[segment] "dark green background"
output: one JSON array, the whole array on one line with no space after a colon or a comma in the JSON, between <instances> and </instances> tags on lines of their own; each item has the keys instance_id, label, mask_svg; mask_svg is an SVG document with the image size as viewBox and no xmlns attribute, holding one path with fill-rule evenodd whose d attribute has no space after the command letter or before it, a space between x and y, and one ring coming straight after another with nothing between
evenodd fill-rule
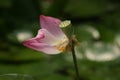
<instances>
[{"instance_id":1,"label":"dark green background","mask_svg":"<svg viewBox=\"0 0 120 80\"><path fill-rule=\"evenodd\" d=\"M72 24L72 28L73 26L77 38L80 43L80 45L76 47L76 52L78 60L78 63L80 75L80 80L120 80L120 45L120 0L0 0L0 75L4 74L27 74L34 78L32 79L35 80L75 80L75 75L74 66L72 60L71 53L69 52L62 53L57 55L47 55L27 48L23 46L21 42L17 37L19 33L31 32L34 36L36 35L39 28L40 28L39 21L39 17L41 14L58 18L62 20L67 20L65 19L71 20ZM94 37L95 34L100 34L96 37ZM5 78L10 77L6 75ZM1 79L4 76L0 76ZM29 79L24 79L27 80L31 80ZM108 56L111 55L113 56ZM3 79L6 80L8 79Z\"/></svg>"}]
</instances>

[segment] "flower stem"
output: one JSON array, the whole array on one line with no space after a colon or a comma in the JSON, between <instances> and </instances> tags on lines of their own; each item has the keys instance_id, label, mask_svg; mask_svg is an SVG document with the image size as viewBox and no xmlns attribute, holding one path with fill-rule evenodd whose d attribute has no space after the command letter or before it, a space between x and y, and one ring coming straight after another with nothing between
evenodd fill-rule
<instances>
[{"instance_id":1,"label":"flower stem","mask_svg":"<svg viewBox=\"0 0 120 80\"><path fill-rule=\"evenodd\" d=\"M72 44L71 45L72 49L72 53L74 65L76 73L76 77L77 79L75 80L79 80L79 73L78 68L77 61L75 53L74 42L74 40L72 40Z\"/></svg>"}]
</instances>

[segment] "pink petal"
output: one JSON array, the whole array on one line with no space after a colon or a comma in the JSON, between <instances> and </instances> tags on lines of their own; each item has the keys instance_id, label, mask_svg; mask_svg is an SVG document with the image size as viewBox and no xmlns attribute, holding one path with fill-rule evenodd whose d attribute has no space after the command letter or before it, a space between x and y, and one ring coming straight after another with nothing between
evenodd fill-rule
<instances>
[{"instance_id":1,"label":"pink petal","mask_svg":"<svg viewBox=\"0 0 120 80\"><path fill-rule=\"evenodd\" d=\"M46 30L44 29L40 29L38 32L37 36L36 37L23 42L23 43L25 46L38 51L41 51L48 54L56 54L60 53L59 49L58 51L57 48L54 47L54 43L58 41L56 38L57 37L55 37L50 33Z\"/></svg>"},{"instance_id":2,"label":"pink petal","mask_svg":"<svg viewBox=\"0 0 120 80\"><path fill-rule=\"evenodd\" d=\"M64 34L60 28L59 25L61 22L59 19L47 16L42 15L41 14L40 19L41 28L45 29L55 36L57 37L63 35L64 35Z\"/></svg>"},{"instance_id":3,"label":"pink petal","mask_svg":"<svg viewBox=\"0 0 120 80\"><path fill-rule=\"evenodd\" d=\"M40 29L38 32L37 37L36 37L39 42L41 43L45 43L50 45L54 45L54 43L56 43L59 39L53 35L45 29ZM41 35L43 38L41 40Z\"/></svg>"},{"instance_id":4,"label":"pink petal","mask_svg":"<svg viewBox=\"0 0 120 80\"><path fill-rule=\"evenodd\" d=\"M47 54L57 54L61 52L54 47L44 43L40 43L37 41L35 40L37 39L31 39L23 42L24 46L31 48L35 50L43 52Z\"/></svg>"}]
</instances>

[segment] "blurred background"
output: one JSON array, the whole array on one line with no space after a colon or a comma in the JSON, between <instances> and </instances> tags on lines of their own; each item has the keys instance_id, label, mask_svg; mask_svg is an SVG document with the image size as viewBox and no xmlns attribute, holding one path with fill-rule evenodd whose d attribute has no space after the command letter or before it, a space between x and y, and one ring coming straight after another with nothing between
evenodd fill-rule
<instances>
[{"instance_id":1,"label":"blurred background","mask_svg":"<svg viewBox=\"0 0 120 80\"><path fill-rule=\"evenodd\" d=\"M62 53L58 55L47 55L30 49L25 47L22 45L22 41L35 36L37 32L40 27L39 22L39 18L40 14L42 14L58 18L62 20L71 20L72 24L72 27L74 27L75 34L77 38L80 43L80 45L75 47L77 57L80 75L80 80L120 80L120 0L0 0L0 55L0 75L5 74L26 74L34 78L30 80L75 80L75 73L71 53Z\"/></svg>"}]
</instances>

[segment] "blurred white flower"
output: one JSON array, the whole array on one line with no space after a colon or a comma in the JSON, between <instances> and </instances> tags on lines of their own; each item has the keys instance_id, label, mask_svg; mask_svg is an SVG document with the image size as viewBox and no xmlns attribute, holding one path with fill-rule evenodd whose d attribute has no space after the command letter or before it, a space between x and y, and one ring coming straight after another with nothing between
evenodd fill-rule
<instances>
[{"instance_id":1,"label":"blurred white flower","mask_svg":"<svg viewBox=\"0 0 120 80\"><path fill-rule=\"evenodd\" d=\"M19 42L21 42L27 39L28 39L32 38L33 34L31 32L25 31L21 31L23 32L17 32L16 36Z\"/></svg>"}]
</instances>

